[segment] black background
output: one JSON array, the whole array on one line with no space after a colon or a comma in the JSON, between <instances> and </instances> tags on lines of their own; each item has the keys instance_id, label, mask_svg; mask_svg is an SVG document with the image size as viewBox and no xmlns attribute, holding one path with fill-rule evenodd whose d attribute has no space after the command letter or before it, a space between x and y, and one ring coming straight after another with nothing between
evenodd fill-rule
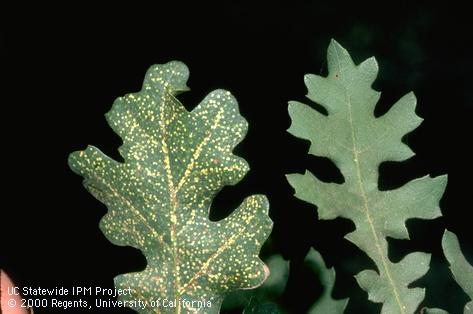
<instances>
[{"instance_id":1,"label":"black background","mask_svg":"<svg viewBox=\"0 0 473 314\"><path fill-rule=\"evenodd\" d=\"M376 114L383 114L394 101L412 89L418 97L417 112L425 122L405 139L417 155L406 162L382 164L380 184L382 189L396 188L416 176L449 174L449 182L441 204L444 217L431 221L408 221L412 242L390 240L390 257L395 262L412 250L433 252L431 272L416 284L428 287L425 305L444 307L458 314L467 298L450 277L440 246L443 229L448 228L456 233L469 260L473 263L473 233L469 216L472 208L471 177L471 119L473 96L472 20L469 9L453 4L410 4L399 2L366 5L319 2L221 2L215 4L168 2L152 6L128 7L115 4L107 8L54 6L1 8L1 68L2 184L0 264L20 285L49 287L78 285L112 287L114 275L144 268L146 263L139 250L111 245L98 228L98 222L107 210L81 187L81 178L70 172L66 161L69 153L91 143L117 159L120 140L107 125L103 116L116 97L139 90L146 70L150 65L175 59L183 61L190 67L189 92L179 97L190 110L212 89L229 89L238 99L242 115L250 122L248 136L234 151L249 162L252 170L237 186L223 188L212 206L211 219L221 219L250 194L263 193L269 197L274 228L271 243L265 252L281 253L292 262L290 284L280 303L291 313L303 313L314 300L321 289L300 262L312 244L337 271L335 298L351 297L347 313L379 312L380 306L365 301L367 297L354 280L353 275L374 264L342 236L354 228L348 220L318 221L315 208L295 198L283 174L309 169L323 180L338 181L340 175L329 160L307 155L308 143L293 137L285 131L290 123L287 111L287 100L305 100L304 73L326 74L325 52L332 36L348 49L357 63L374 54L380 64L380 75L374 87L383 92ZM124 308L99 313L132 313ZM55 312L38 309L35 313Z\"/></svg>"}]
</instances>

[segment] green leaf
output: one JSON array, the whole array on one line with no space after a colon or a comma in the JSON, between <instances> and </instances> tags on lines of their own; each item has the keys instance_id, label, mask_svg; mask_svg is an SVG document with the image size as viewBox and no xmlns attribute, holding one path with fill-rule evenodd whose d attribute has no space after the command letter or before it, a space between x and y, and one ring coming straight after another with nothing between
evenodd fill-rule
<instances>
[{"instance_id":1,"label":"green leaf","mask_svg":"<svg viewBox=\"0 0 473 314\"><path fill-rule=\"evenodd\" d=\"M239 308L249 308L250 303L252 308L256 308L258 304L269 303L269 301L276 301L283 293L286 287L289 275L289 264L280 254L276 254L269 257L265 262L269 270L270 275L264 283L256 289L248 290L239 290L229 293L223 302L222 309L227 310L233 310Z\"/></svg>"},{"instance_id":2,"label":"green leaf","mask_svg":"<svg viewBox=\"0 0 473 314\"><path fill-rule=\"evenodd\" d=\"M277 304L273 302L266 302L260 303L260 301L254 298L253 298L245 309L244 308L243 314L278 314L283 313L283 312Z\"/></svg>"},{"instance_id":3,"label":"green leaf","mask_svg":"<svg viewBox=\"0 0 473 314\"><path fill-rule=\"evenodd\" d=\"M468 263L468 262L462 254L459 242L457 236L453 233L447 230L446 230L443 236L442 241L442 245L444 253L450 265L450 269L456 281L465 292L469 296L470 300L466 305L464 309L464 313L473 313L473 266Z\"/></svg>"},{"instance_id":4,"label":"green leaf","mask_svg":"<svg viewBox=\"0 0 473 314\"><path fill-rule=\"evenodd\" d=\"M423 308L421 312L421 314L448 314L448 312L442 309L434 308Z\"/></svg>"},{"instance_id":5,"label":"green leaf","mask_svg":"<svg viewBox=\"0 0 473 314\"><path fill-rule=\"evenodd\" d=\"M283 259L282 255L273 255L267 260L267 264L270 270L270 276L264 284L256 289L249 291L238 291L231 294L225 300L226 309L234 309L239 306L244 308L243 313L257 313L261 314L268 313L283 313L282 309L275 303L285 290L289 274L289 263ZM314 273L318 278L323 287L323 291L320 297L313 305L308 313L329 313L334 314L343 313L349 299L335 300L331 296L335 282L335 270L332 268L328 269L325 264L321 255L315 249L311 248L304 261L304 262Z\"/></svg>"},{"instance_id":6,"label":"green leaf","mask_svg":"<svg viewBox=\"0 0 473 314\"><path fill-rule=\"evenodd\" d=\"M402 137L416 128L423 121L415 113L416 100L412 92L403 97L383 116L375 118L374 109L381 94L370 87L379 73L375 58L370 58L356 66L347 51L333 40L328 49L328 76L306 75L305 81L310 99L324 107L328 113L327 117L305 104L290 101L289 108L292 124L288 131L294 136L311 141L309 154L330 158L340 170L344 177L344 184L326 183L319 180L311 173L287 175L296 192L295 196L318 207L318 214L321 219L348 218L354 222L356 229L345 237L368 255L376 263L377 270L364 270L356 276L359 285L368 292L369 300L383 304L382 313L413 313L424 298L425 290L420 288L407 288L411 283L425 274L429 268L430 254L415 252L407 255L397 264L389 260L387 238L404 239L410 238L405 223L410 218L431 219L441 216L438 203L443 193L447 180L445 176L433 178L427 176L414 180L395 190L380 191L378 187L378 170L380 163L387 161L403 161L413 156L413 152L401 141Z\"/></svg>"},{"instance_id":7,"label":"green leaf","mask_svg":"<svg viewBox=\"0 0 473 314\"><path fill-rule=\"evenodd\" d=\"M85 150L72 153L69 159L69 164L73 171L84 177L84 185L97 199L107 205L109 211L100 222L100 228L111 242L118 245L127 245L140 249L146 258L147 266L144 271L116 276L115 287L125 289L131 287L133 294L119 297L124 301L140 300L149 304L144 310L128 304L140 313L161 312L185 313L195 310L199 313L217 313L225 295L233 290L253 288L261 285L268 275L266 267L258 257L259 250L271 231L272 223L268 215L268 201L264 195L249 196L228 218L216 222L208 220L209 210L213 198L223 186L236 184L248 172L248 165L244 160L232 154L232 150L243 138L247 130L247 123L239 113L237 102L229 92L222 90L213 91L189 113L175 97L178 93L187 90L188 69L182 62L171 62L163 65L155 65L148 70L141 91L118 98L106 116L108 123L123 140L123 145L118 149L125 160L122 164L106 156L97 148L90 146ZM175 308L149 307L150 301L158 299L176 301ZM192 301L204 301L200 305Z\"/></svg>"},{"instance_id":8,"label":"green leaf","mask_svg":"<svg viewBox=\"0 0 473 314\"><path fill-rule=\"evenodd\" d=\"M348 302L348 298L339 300L336 300L331 297L335 283L335 268L327 268L323 259L319 252L312 248L311 249L305 259L305 264L309 266L318 277L323 287L323 292L319 298L310 309L308 313L312 314L323 313L327 313L338 314L343 313Z\"/></svg>"}]
</instances>

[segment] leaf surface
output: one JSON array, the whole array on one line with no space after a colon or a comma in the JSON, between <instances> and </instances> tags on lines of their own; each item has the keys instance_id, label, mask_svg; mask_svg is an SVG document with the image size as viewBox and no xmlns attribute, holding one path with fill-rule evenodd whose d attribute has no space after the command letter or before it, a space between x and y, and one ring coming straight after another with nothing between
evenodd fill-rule
<instances>
[{"instance_id":1,"label":"leaf surface","mask_svg":"<svg viewBox=\"0 0 473 314\"><path fill-rule=\"evenodd\" d=\"M305 264L309 266L319 279L323 287L323 291L319 298L312 306L309 310L308 314L327 313L339 314L343 313L348 302L348 298L337 300L331 297L335 283L336 274L334 268L327 268L321 254L313 248L311 248L305 259Z\"/></svg>"},{"instance_id":2,"label":"leaf surface","mask_svg":"<svg viewBox=\"0 0 473 314\"><path fill-rule=\"evenodd\" d=\"M421 312L421 314L449 314L448 312L442 309L434 308L424 308Z\"/></svg>"},{"instance_id":3,"label":"leaf surface","mask_svg":"<svg viewBox=\"0 0 473 314\"><path fill-rule=\"evenodd\" d=\"M378 66L375 58L370 58L358 65L354 63L347 51L334 40L328 48L328 76L305 75L305 83L308 89L308 98L327 109L327 116L302 103L293 101L288 104L292 123L288 131L294 136L311 141L309 154L330 158L340 170L344 178L343 184L322 182L307 170L304 174L289 174L288 180L295 190L295 196L318 207L318 214L321 219L347 218L354 222L356 230L345 236L374 260L377 270L364 270L356 276L359 285L368 292L369 300L383 304L381 313L413 313L424 298L425 289L408 287L411 283L425 274L429 268L430 254L418 252L410 253L397 263L393 263L388 257L388 244L386 238L409 239L405 221L412 218L433 219L441 215L438 203L443 193L447 181L445 176L433 178L427 176L414 180L395 190L380 191L378 187L379 164L386 161L403 161L415 155L400 139L415 128L423 121L415 113L416 98L411 92L403 97L383 116L376 118L373 112L381 94L371 88L378 72Z\"/></svg>"},{"instance_id":4,"label":"leaf surface","mask_svg":"<svg viewBox=\"0 0 473 314\"><path fill-rule=\"evenodd\" d=\"M469 263L464 256L461 251L460 245L457 236L453 233L447 230L446 230L443 236L442 241L442 245L444 253L450 265L450 269L456 281L469 297L470 301L466 304L464 309L464 313L467 314L473 313L473 266L469 264Z\"/></svg>"},{"instance_id":5,"label":"leaf surface","mask_svg":"<svg viewBox=\"0 0 473 314\"><path fill-rule=\"evenodd\" d=\"M239 113L237 102L229 92L222 90L213 91L189 113L174 96L187 89L188 69L183 63L175 61L151 67L146 74L142 90L118 98L106 116L108 123L124 141L118 152L125 158L123 163L113 160L91 145L85 150L72 153L69 158L69 164L73 171L84 177L83 183L87 190L108 207L108 212L100 222L100 228L113 244L132 246L142 251L148 263L145 271L120 275L115 278L116 288L132 288L132 296L121 296L120 299L130 301L138 299L149 304L144 310L131 306L141 313L218 313L223 298L231 290L257 287L268 277L267 268L258 257L261 246L270 233L272 223L268 215L268 201L264 195L250 196L228 217L220 221L210 221L208 217L212 199L223 186L237 184L248 170L248 164L242 159L232 154L232 150L243 138L247 131L247 123ZM150 307L150 300L173 300L177 303L173 308Z\"/></svg>"},{"instance_id":6,"label":"leaf surface","mask_svg":"<svg viewBox=\"0 0 473 314\"><path fill-rule=\"evenodd\" d=\"M244 308L243 313L283 313L284 311L280 308L276 302L284 292L289 278L289 262L284 260L281 255L273 255L268 258L267 264L270 270L270 276L264 284L256 289L252 290L238 291L228 295L225 300L223 308L228 310L240 307ZM335 268L327 268L323 259L319 252L311 248L304 260L304 264L316 275L323 288L323 292L310 308L308 313L312 314L321 313L327 313L338 314L343 313L349 299L343 299L339 300L333 299L331 295L335 284Z\"/></svg>"},{"instance_id":7,"label":"leaf surface","mask_svg":"<svg viewBox=\"0 0 473 314\"><path fill-rule=\"evenodd\" d=\"M275 254L268 257L265 262L270 272L270 275L264 283L256 289L248 290L241 290L235 291L227 295L222 306L222 310L235 310L239 308L254 312L261 308L265 309L269 307L269 304L274 304L281 296L285 290L289 275L289 262L285 260L280 254Z\"/></svg>"}]
</instances>

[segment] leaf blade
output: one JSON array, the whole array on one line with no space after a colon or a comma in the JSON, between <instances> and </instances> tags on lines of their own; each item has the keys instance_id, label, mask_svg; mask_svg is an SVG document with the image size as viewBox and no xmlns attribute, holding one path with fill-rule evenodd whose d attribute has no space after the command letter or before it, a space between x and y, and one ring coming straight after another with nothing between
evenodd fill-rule
<instances>
[{"instance_id":1,"label":"leaf blade","mask_svg":"<svg viewBox=\"0 0 473 314\"><path fill-rule=\"evenodd\" d=\"M319 280L323 287L323 292L319 298L310 308L308 313L312 314L321 313L327 313L340 314L344 312L349 300L348 298L342 299L333 299L331 295L335 284L335 270L333 267L328 269L320 253L311 247L304 261L312 270L312 271L318 275Z\"/></svg>"},{"instance_id":2,"label":"leaf blade","mask_svg":"<svg viewBox=\"0 0 473 314\"><path fill-rule=\"evenodd\" d=\"M455 234L447 230L446 229L442 238L442 247L445 255L450 265L450 269L456 281L465 292L469 296L470 300L465 306L464 313L473 313L473 267L466 259L462 253L460 246L459 240Z\"/></svg>"},{"instance_id":3,"label":"leaf blade","mask_svg":"<svg viewBox=\"0 0 473 314\"><path fill-rule=\"evenodd\" d=\"M308 91L308 98L327 109L328 116L324 116L307 106L290 102L289 112L292 122L288 131L294 136L311 141L309 154L330 158L340 170L345 180L342 184L326 183L319 180L307 170L304 175L291 174L286 177L296 192L295 196L317 206L320 219L348 218L353 221L356 229L345 237L363 250L376 263L377 271L363 271L356 277L360 285L368 292L370 300L383 303L382 313L413 313L424 297L424 289L408 288L409 284L427 272L430 256L423 253L411 253L398 263L391 262L388 257L387 236L408 240L408 233L404 222L411 218L432 219L441 215L438 202L446 186L446 177L431 178L427 177L415 180L398 189L391 191L379 191L378 186L378 166L385 161L403 161L414 154L400 139L417 127L423 121L415 113L416 98L411 92L403 97L384 115L378 118L374 118L374 109L381 94L370 87L379 71L375 58L368 59L359 65L355 64L346 50L333 39L327 51L329 72L327 77L306 74L305 81ZM417 265L411 271L403 269L404 265ZM421 203L417 196L426 194Z\"/></svg>"},{"instance_id":4,"label":"leaf blade","mask_svg":"<svg viewBox=\"0 0 473 314\"><path fill-rule=\"evenodd\" d=\"M141 91L118 98L106 116L108 122L114 131L122 137L123 145L118 149L126 162L120 163L111 159L94 147L89 146L86 150L72 153L69 158L69 165L73 171L84 177L84 186L98 199L108 206L108 212L101 220L100 227L109 240L118 245L129 245L141 250L149 263L143 272L120 275L115 278L117 288L133 288L135 296L122 296L122 300L142 299L148 301L158 298L176 300L212 301L212 307L199 309L200 312L217 313L225 294L235 289L252 288L261 284L268 276L266 267L257 255L273 225L268 215L269 202L264 195L249 196L227 219L215 222L207 219L212 199L224 185L235 184L245 175L249 168L245 160L232 154L232 150L245 136L248 124L239 113L237 102L229 92L222 90L213 91L189 113L175 97L178 93L187 90L186 82L189 74L187 67L182 63L175 61L166 64L153 66L148 70ZM191 310L178 301L177 308L158 310L178 312ZM142 313L151 311L136 309Z\"/></svg>"}]
</instances>

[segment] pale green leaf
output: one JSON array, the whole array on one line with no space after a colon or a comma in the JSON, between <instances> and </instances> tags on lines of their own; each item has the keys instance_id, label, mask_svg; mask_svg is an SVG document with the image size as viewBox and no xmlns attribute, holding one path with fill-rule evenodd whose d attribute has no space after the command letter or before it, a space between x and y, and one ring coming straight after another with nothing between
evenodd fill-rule
<instances>
[{"instance_id":1,"label":"pale green leaf","mask_svg":"<svg viewBox=\"0 0 473 314\"><path fill-rule=\"evenodd\" d=\"M272 223L268 215L268 201L264 195L249 196L227 219L215 222L208 220L209 210L213 198L224 185L235 184L248 172L248 165L244 160L232 154L232 150L243 138L247 130L247 123L239 113L237 102L229 92L221 90L213 91L189 113L175 97L179 92L187 90L188 69L182 62L171 62L166 64L152 66L146 74L142 90L117 99L106 116L108 123L124 141L119 150L124 159L123 163L113 160L91 145L85 150L72 153L69 159L70 167L84 178L84 185L93 195L108 207L108 212L100 222L100 227L109 240L118 245L127 245L140 249L146 258L147 266L144 271L117 276L114 281L117 288L132 288L132 295L120 296L122 301L141 300L149 305L151 300L165 299L177 302L175 308L154 307L142 310L134 308L141 313L217 313L225 295L233 290L260 286L268 275L267 269L258 256L261 246L270 233Z\"/></svg>"},{"instance_id":2,"label":"pale green leaf","mask_svg":"<svg viewBox=\"0 0 473 314\"><path fill-rule=\"evenodd\" d=\"M448 312L442 309L434 308L423 308L421 312L421 314L449 314Z\"/></svg>"},{"instance_id":3,"label":"pale green leaf","mask_svg":"<svg viewBox=\"0 0 473 314\"><path fill-rule=\"evenodd\" d=\"M383 116L376 119L373 112L381 94L370 87L379 73L375 58L370 58L356 66L347 51L333 40L328 49L328 76L306 75L305 81L310 99L324 107L328 113L327 117L307 105L297 102L289 102L289 112L292 122L289 132L297 137L311 141L309 154L331 158L344 177L344 184L323 183L307 170L305 174L292 174L287 177L296 192L296 197L316 205L320 219L348 218L354 222L356 229L345 237L368 255L376 263L377 270L364 270L356 276L359 285L368 292L369 299L383 304L381 313L413 313L424 298L425 290L420 288L407 288L411 283L425 274L429 268L430 254L418 252L409 254L396 264L389 260L387 238L406 239L410 238L405 223L410 218L431 219L441 216L438 203L443 193L447 180L445 176L433 178L427 176L414 180L395 190L380 191L378 187L378 166L384 161L403 161L413 156L413 152L400 140L408 133L415 129L422 121L415 113L416 100L412 92L403 97Z\"/></svg>"},{"instance_id":4,"label":"pale green leaf","mask_svg":"<svg viewBox=\"0 0 473 314\"><path fill-rule=\"evenodd\" d=\"M339 314L343 313L348 302L348 298L337 300L331 297L335 283L335 268L327 268L323 259L319 252L312 248L311 249L305 259L305 264L309 266L319 279L323 287L323 292L317 301L313 304L308 313L312 314L325 313Z\"/></svg>"},{"instance_id":5,"label":"pale green leaf","mask_svg":"<svg viewBox=\"0 0 473 314\"><path fill-rule=\"evenodd\" d=\"M473 267L465 258L461 251L460 245L457 236L453 233L447 230L446 230L443 236L442 241L442 245L444 253L450 265L450 269L456 281L459 285L465 292L469 296L470 300L465 306L464 313L467 314L473 313Z\"/></svg>"}]
</instances>

